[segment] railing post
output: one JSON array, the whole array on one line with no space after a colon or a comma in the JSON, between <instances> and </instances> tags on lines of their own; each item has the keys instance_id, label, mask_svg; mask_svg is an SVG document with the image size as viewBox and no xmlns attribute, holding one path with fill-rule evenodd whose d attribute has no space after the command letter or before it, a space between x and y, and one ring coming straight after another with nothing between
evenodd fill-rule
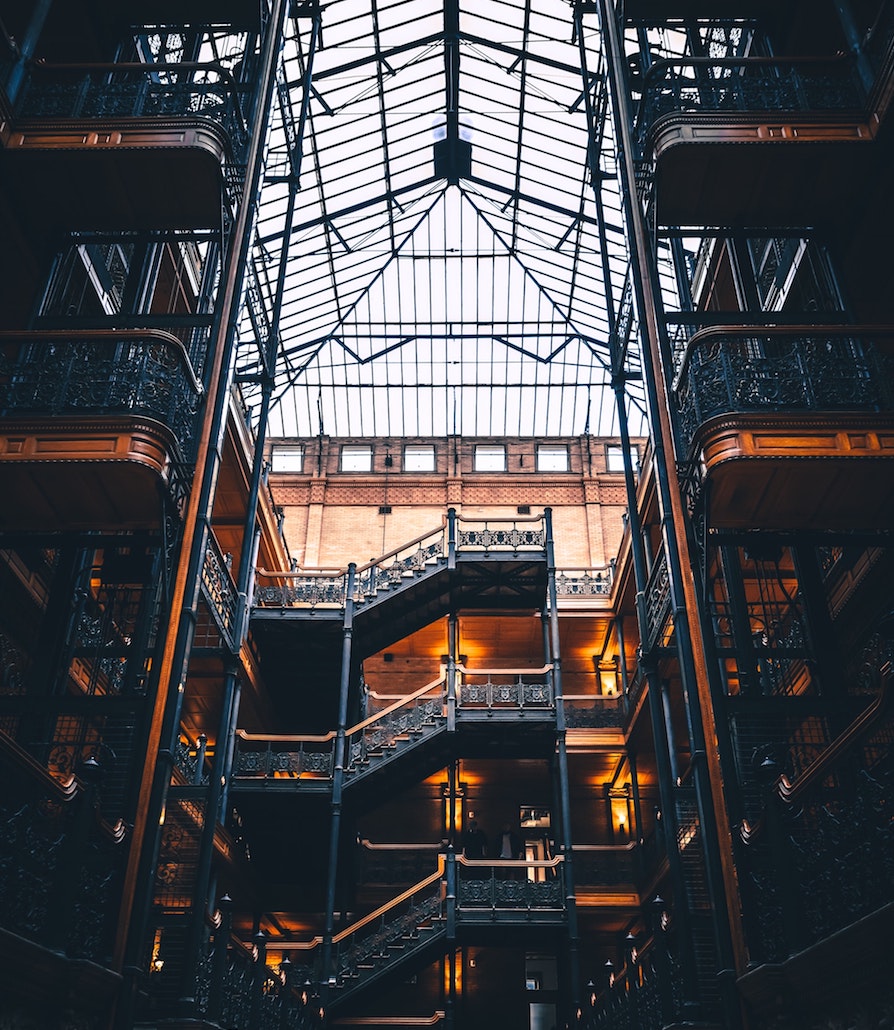
<instances>
[{"instance_id":1,"label":"railing post","mask_svg":"<svg viewBox=\"0 0 894 1030\"><path fill-rule=\"evenodd\" d=\"M545 545L548 579L548 619L549 635L544 637L549 647L548 659L553 666L552 677L554 691L556 718L557 764L561 813L562 849L564 861L564 880L569 956L569 979L571 996L566 1002L566 1019L570 1022L570 1013L575 1013L579 1006L578 934L572 851L570 789L566 741L566 726L561 671L560 637L558 624L555 559L551 507L544 509Z\"/></svg>"},{"instance_id":2,"label":"railing post","mask_svg":"<svg viewBox=\"0 0 894 1030\"><path fill-rule=\"evenodd\" d=\"M253 936L253 941L256 951L254 961L251 992L249 1026L249 1030L260 1030L261 1020L261 1011L266 975L266 935L260 931Z\"/></svg>"},{"instance_id":3,"label":"railing post","mask_svg":"<svg viewBox=\"0 0 894 1030\"><path fill-rule=\"evenodd\" d=\"M219 1021L222 1014L222 1006L224 983L226 971L228 948L232 925L232 899L225 893L218 901L220 920L214 932L211 980L209 995L208 1018L215 1022Z\"/></svg>"},{"instance_id":4,"label":"railing post","mask_svg":"<svg viewBox=\"0 0 894 1030\"><path fill-rule=\"evenodd\" d=\"M456 547L457 543L456 528L456 509L452 508L448 508L447 519L447 528L448 532L447 537L447 567L451 570L455 569L456 565Z\"/></svg>"},{"instance_id":5,"label":"railing post","mask_svg":"<svg viewBox=\"0 0 894 1030\"><path fill-rule=\"evenodd\" d=\"M453 610L448 617L448 644L447 667L447 733L453 733L456 729L456 706L457 702L456 689L456 678L457 674L456 665L457 650L458 618Z\"/></svg>"},{"instance_id":6,"label":"railing post","mask_svg":"<svg viewBox=\"0 0 894 1030\"><path fill-rule=\"evenodd\" d=\"M331 814L327 888L326 919L323 943L321 978L324 989L335 980L334 970L331 966L336 894L339 840L345 758L346 733L352 645L356 564L350 563L347 570L346 583L338 722L333 758ZM324 994L324 1002L328 1003L328 995Z\"/></svg>"},{"instance_id":7,"label":"railing post","mask_svg":"<svg viewBox=\"0 0 894 1030\"><path fill-rule=\"evenodd\" d=\"M446 921L448 941L455 941L456 933L456 913L458 900L457 895L457 877L455 848L452 842L447 846L446 859Z\"/></svg>"}]
</instances>

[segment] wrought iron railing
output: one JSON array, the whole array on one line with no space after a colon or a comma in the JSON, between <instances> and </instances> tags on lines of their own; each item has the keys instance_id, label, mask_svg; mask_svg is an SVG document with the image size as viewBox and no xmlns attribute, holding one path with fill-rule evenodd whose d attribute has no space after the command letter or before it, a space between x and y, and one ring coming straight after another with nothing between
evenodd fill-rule
<instances>
[{"instance_id":1,"label":"wrought iron railing","mask_svg":"<svg viewBox=\"0 0 894 1030\"><path fill-rule=\"evenodd\" d=\"M623 726L628 708L626 699L622 694L606 695L566 695L563 700L566 726L570 728L610 728Z\"/></svg>"},{"instance_id":2,"label":"wrought iron railing","mask_svg":"<svg viewBox=\"0 0 894 1030\"><path fill-rule=\"evenodd\" d=\"M21 118L64 118L68 119L201 117L215 121L227 134L236 153L240 152L247 139L247 129L242 107L249 89L236 83L231 72L216 62L151 63L120 63L38 64L30 65L26 83L19 95L16 113Z\"/></svg>"},{"instance_id":3,"label":"wrought iron railing","mask_svg":"<svg viewBox=\"0 0 894 1030\"><path fill-rule=\"evenodd\" d=\"M744 821L739 834L744 845L742 882L747 891L746 918L752 951L766 961L781 961L894 900L894 827L890 818L894 797L894 775L890 762L894 731L891 698L894 693L894 671L888 659L880 670L876 697L840 734L817 749L810 763L796 763L779 744L766 748L759 770L765 784L763 812L753 824ZM794 777L782 770L801 765Z\"/></svg>"},{"instance_id":4,"label":"wrought iron railing","mask_svg":"<svg viewBox=\"0 0 894 1030\"><path fill-rule=\"evenodd\" d=\"M643 613L645 624L645 650L650 651L665 640L671 610L670 584L666 558L662 548L656 559L643 594Z\"/></svg>"},{"instance_id":5,"label":"wrought iron railing","mask_svg":"<svg viewBox=\"0 0 894 1030\"><path fill-rule=\"evenodd\" d=\"M614 563L602 567L589 569L565 569L557 570L555 578L556 586L556 592L559 597L579 597L610 596L614 577Z\"/></svg>"},{"instance_id":6,"label":"wrought iron railing","mask_svg":"<svg viewBox=\"0 0 894 1030\"><path fill-rule=\"evenodd\" d=\"M408 695L397 697L387 706L345 731L346 745L344 771L347 783L353 777L362 775L374 762L445 726L450 701L446 687L446 671L442 668L441 676ZM234 761L234 776L245 779L284 780L332 780L336 731L317 736L252 734L241 730L237 734L237 746ZM544 676L552 668L470 671L458 666L462 680L457 689L457 710L469 717L480 715L488 718L498 712L514 713L521 717L525 712L554 713L555 705L551 682ZM472 682L475 677L484 678L484 682ZM504 679L505 675L514 677L508 683Z\"/></svg>"},{"instance_id":7,"label":"wrought iron railing","mask_svg":"<svg viewBox=\"0 0 894 1030\"><path fill-rule=\"evenodd\" d=\"M675 396L684 438L690 443L701 425L718 414L745 412L849 410L894 412L894 329L887 327L799 326L751 328L714 327L698 331L689 342L675 386Z\"/></svg>"},{"instance_id":8,"label":"wrought iron railing","mask_svg":"<svg viewBox=\"0 0 894 1030\"><path fill-rule=\"evenodd\" d=\"M396 746L398 740L414 735L418 737L442 724L444 717L444 678L440 677L407 697L400 700L346 731L346 776L357 774L367 767L372 756Z\"/></svg>"},{"instance_id":9,"label":"wrought iron railing","mask_svg":"<svg viewBox=\"0 0 894 1030\"><path fill-rule=\"evenodd\" d=\"M468 859L460 855L456 860L458 866L457 893L458 912L472 918L482 910L537 910L565 912L564 861L561 856L542 861Z\"/></svg>"},{"instance_id":10,"label":"wrought iron railing","mask_svg":"<svg viewBox=\"0 0 894 1030\"><path fill-rule=\"evenodd\" d=\"M234 777L249 779L331 779L333 771L333 754L334 732L318 736L269 736L252 734L239 730L237 736L233 772Z\"/></svg>"},{"instance_id":11,"label":"wrought iron railing","mask_svg":"<svg viewBox=\"0 0 894 1030\"><path fill-rule=\"evenodd\" d=\"M643 98L639 122L642 137L661 116L681 112L775 112L815 112L860 111L866 98L851 55L828 57L685 57L656 61L643 78Z\"/></svg>"},{"instance_id":12,"label":"wrought iron railing","mask_svg":"<svg viewBox=\"0 0 894 1030\"><path fill-rule=\"evenodd\" d=\"M388 593L432 570L452 561L458 553L513 554L528 552L545 553L545 532L543 516L479 519L453 515L451 511L440 526L356 568L355 572L353 600L357 609L369 604L383 593ZM258 607L293 607L344 606L348 581L347 569L319 567L278 571L258 569L253 604Z\"/></svg>"},{"instance_id":13,"label":"wrought iron railing","mask_svg":"<svg viewBox=\"0 0 894 1030\"><path fill-rule=\"evenodd\" d=\"M443 856L437 871L391 901L332 937L335 976L339 982L359 974L361 968L377 961L386 961L389 956L389 947L418 939L421 928L440 921L444 914Z\"/></svg>"},{"instance_id":14,"label":"wrought iron railing","mask_svg":"<svg viewBox=\"0 0 894 1030\"><path fill-rule=\"evenodd\" d=\"M457 690L457 707L461 710L513 711L518 712L528 709L543 710L553 710L555 705L552 684L546 676L553 666L534 670L510 669L499 670L495 669L471 670L458 666L463 678Z\"/></svg>"},{"instance_id":15,"label":"wrought iron railing","mask_svg":"<svg viewBox=\"0 0 894 1030\"><path fill-rule=\"evenodd\" d=\"M160 330L83 330L67 332L46 330L20 333L0 332L0 418L48 415L139 415L157 420L171 432L184 454L188 452L202 390L180 340Z\"/></svg>"},{"instance_id":16,"label":"wrought iron railing","mask_svg":"<svg viewBox=\"0 0 894 1030\"><path fill-rule=\"evenodd\" d=\"M230 648L238 648L240 642L238 638L241 606L239 593L231 572L232 564L232 555L224 555L221 551L213 532L209 530L207 537L201 579L202 591L218 629Z\"/></svg>"}]
</instances>

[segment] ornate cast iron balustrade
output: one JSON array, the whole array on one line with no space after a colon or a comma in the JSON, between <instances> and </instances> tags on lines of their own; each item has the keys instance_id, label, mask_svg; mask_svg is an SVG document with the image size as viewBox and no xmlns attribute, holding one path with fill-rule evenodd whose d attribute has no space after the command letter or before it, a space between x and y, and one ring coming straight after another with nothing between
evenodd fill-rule
<instances>
[{"instance_id":1,"label":"ornate cast iron balustrade","mask_svg":"<svg viewBox=\"0 0 894 1030\"><path fill-rule=\"evenodd\" d=\"M460 549L490 551L525 551L544 547L546 540L542 529L519 529L516 525L509 528L491 528L487 525L480 529L460 529L456 539L456 544Z\"/></svg>"},{"instance_id":2,"label":"ornate cast iron balustrade","mask_svg":"<svg viewBox=\"0 0 894 1030\"><path fill-rule=\"evenodd\" d=\"M627 715L627 702L623 695L564 695L565 723L568 728L611 728L623 726Z\"/></svg>"},{"instance_id":3,"label":"ornate cast iron balustrade","mask_svg":"<svg viewBox=\"0 0 894 1030\"><path fill-rule=\"evenodd\" d=\"M427 685L406 699L399 701L347 731L347 754L345 772L347 776L362 772L369 764L372 758L397 747L399 741L414 737L419 738L444 724L444 703L443 678Z\"/></svg>"},{"instance_id":4,"label":"ornate cast iron balustrade","mask_svg":"<svg viewBox=\"0 0 894 1030\"><path fill-rule=\"evenodd\" d=\"M536 862L471 860L458 856L457 902L459 913L473 919L482 910L507 910L529 912L534 909L563 914L565 907L564 868L562 857Z\"/></svg>"},{"instance_id":5,"label":"ornate cast iron balustrade","mask_svg":"<svg viewBox=\"0 0 894 1030\"><path fill-rule=\"evenodd\" d=\"M731 58L693 57L657 61L644 76L644 95L639 121L641 138L661 116L683 112L774 112L774 118L781 112L814 112L859 111L866 100L853 61L849 56L829 58L800 57L790 58L760 57Z\"/></svg>"},{"instance_id":6,"label":"ornate cast iron balustrade","mask_svg":"<svg viewBox=\"0 0 894 1030\"><path fill-rule=\"evenodd\" d=\"M164 331L150 330L48 332L0 333L0 418L76 415L136 415L157 420L172 433L184 457L188 453L202 390L180 340Z\"/></svg>"},{"instance_id":7,"label":"ornate cast iron balustrade","mask_svg":"<svg viewBox=\"0 0 894 1030\"><path fill-rule=\"evenodd\" d=\"M848 327L784 327L749 329L718 327L699 331L690 340L674 390L684 439L690 443L701 425L716 415L741 412L801 411L894 411L894 330L887 327L856 330Z\"/></svg>"},{"instance_id":8,"label":"ornate cast iron balustrade","mask_svg":"<svg viewBox=\"0 0 894 1030\"><path fill-rule=\"evenodd\" d=\"M237 84L228 70L215 62L151 63L36 64L31 66L28 81L20 96L16 114L22 118L108 119L113 118L207 118L219 125L227 134L235 153L240 154L247 140L247 130L242 108L247 88Z\"/></svg>"},{"instance_id":9,"label":"ornate cast iron balustrade","mask_svg":"<svg viewBox=\"0 0 894 1030\"><path fill-rule=\"evenodd\" d=\"M219 631L231 649L238 648L240 642L237 638L239 627L240 597L231 573L232 556L222 554L213 533L209 531L202 570L201 584L203 593Z\"/></svg>"},{"instance_id":10,"label":"ornate cast iron balustrade","mask_svg":"<svg viewBox=\"0 0 894 1030\"><path fill-rule=\"evenodd\" d=\"M551 683L545 681L525 682L522 674L518 674L514 681L504 682L492 680L490 672L474 672L462 669L463 679L457 693L457 705L460 710L512 711L519 712L526 709L545 710L553 710L555 706ZM476 676L488 676L484 682L473 682Z\"/></svg>"},{"instance_id":11,"label":"ornate cast iron balustrade","mask_svg":"<svg viewBox=\"0 0 894 1030\"><path fill-rule=\"evenodd\" d=\"M562 597L575 597L610 596L612 587L614 572L614 565L609 565L601 568L586 570L557 570L555 579L557 596Z\"/></svg>"},{"instance_id":12,"label":"ornate cast iron balustrade","mask_svg":"<svg viewBox=\"0 0 894 1030\"><path fill-rule=\"evenodd\" d=\"M330 780L333 772L333 749L334 733L316 737L287 737L283 738L256 736L239 731L233 773L234 777L250 779L257 778L267 780L308 778Z\"/></svg>"},{"instance_id":13,"label":"ornate cast iron balustrade","mask_svg":"<svg viewBox=\"0 0 894 1030\"><path fill-rule=\"evenodd\" d=\"M662 550L656 560L645 589L643 601L646 629L646 650L649 651L662 642L666 635L671 610L670 587L666 558Z\"/></svg>"}]
</instances>

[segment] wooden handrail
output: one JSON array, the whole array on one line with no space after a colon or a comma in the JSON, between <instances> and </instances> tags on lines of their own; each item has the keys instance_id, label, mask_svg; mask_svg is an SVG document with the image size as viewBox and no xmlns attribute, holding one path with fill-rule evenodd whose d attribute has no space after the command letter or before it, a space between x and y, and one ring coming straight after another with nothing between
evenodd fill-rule
<instances>
[{"instance_id":1,"label":"wooden handrail","mask_svg":"<svg viewBox=\"0 0 894 1030\"><path fill-rule=\"evenodd\" d=\"M339 943L344 939L404 902L420 891L442 879L445 863L444 855L439 855L438 862L438 868L435 873L417 883L393 899L332 937L333 944Z\"/></svg>"},{"instance_id":2,"label":"wooden handrail","mask_svg":"<svg viewBox=\"0 0 894 1030\"><path fill-rule=\"evenodd\" d=\"M346 736L350 736L364 729L394 711L399 709L408 703L419 698L437 686L445 682L445 677L443 673L440 677L371 716L346 730Z\"/></svg>"},{"instance_id":3,"label":"wooden handrail","mask_svg":"<svg viewBox=\"0 0 894 1030\"><path fill-rule=\"evenodd\" d=\"M366 838L361 838L359 842L363 848L373 851L405 851L414 850L441 851L445 845L443 841L435 843L375 843Z\"/></svg>"},{"instance_id":4,"label":"wooden handrail","mask_svg":"<svg viewBox=\"0 0 894 1030\"><path fill-rule=\"evenodd\" d=\"M550 663L538 668L483 668L469 669L461 663L456 663L456 669L465 675L539 675L554 670L554 665Z\"/></svg>"},{"instance_id":5,"label":"wooden handrail","mask_svg":"<svg viewBox=\"0 0 894 1030\"><path fill-rule=\"evenodd\" d=\"M505 868L509 869L554 868L565 862L564 856L559 855L547 860L530 860L518 859L514 860L498 859L470 859L460 853L456 858L456 862L465 866L479 868L484 867Z\"/></svg>"},{"instance_id":6,"label":"wooden handrail","mask_svg":"<svg viewBox=\"0 0 894 1030\"><path fill-rule=\"evenodd\" d=\"M333 740L336 736L336 731L330 731L323 735L266 734L253 733L240 729L235 732L241 739L249 741L265 741L281 743L287 742L292 743L323 743Z\"/></svg>"},{"instance_id":7,"label":"wooden handrail","mask_svg":"<svg viewBox=\"0 0 894 1030\"><path fill-rule=\"evenodd\" d=\"M634 851L638 846L636 841L630 841L626 844L620 845L604 845L596 844L582 845L574 844L573 849L574 853L582 852L589 853L625 853Z\"/></svg>"},{"instance_id":8,"label":"wooden handrail","mask_svg":"<svg viewBox=\"0 0 894 1030\"><path fill-rule=\"evenodd\" d=\"M789 804L793 803L816 781L825 777L836 760L861 736L870 729L884 714L890 700L894 678L894 669L888 661L881 669L882 685L877 697L817 758L812 761L793 783L783 773L777 780L775 789L782 800Z\"/></svg>"}]
</instances>

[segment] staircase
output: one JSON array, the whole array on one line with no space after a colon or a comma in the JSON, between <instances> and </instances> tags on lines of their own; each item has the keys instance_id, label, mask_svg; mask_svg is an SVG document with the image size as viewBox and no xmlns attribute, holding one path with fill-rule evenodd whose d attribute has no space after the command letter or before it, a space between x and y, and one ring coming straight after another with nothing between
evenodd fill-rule
<instances>
[{"instance_id":1,"label":"staircase","mask_svg":"<svg viewBox=\"0 0 894 1030\"><path fill-rule=\"evenodd\" d=\"M442 857L436 872L413 886L395 899L333 937L333 962L335 985L331 985L330 1006L339 1006L369 985L391 974L398 968L405 970L429 962L446 937L443 889L444 862Z\"/></svg>"}]
</instances>

